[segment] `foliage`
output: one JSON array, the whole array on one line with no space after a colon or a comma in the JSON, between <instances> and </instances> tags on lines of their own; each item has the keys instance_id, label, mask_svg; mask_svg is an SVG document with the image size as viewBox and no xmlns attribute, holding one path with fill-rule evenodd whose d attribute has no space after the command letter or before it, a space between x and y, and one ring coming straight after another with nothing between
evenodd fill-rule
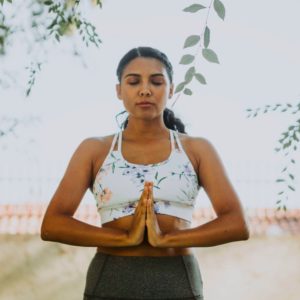
<instances>
[{"instance_id":1,"label":"foliage","mask_svg":"<svg viewBox=\"0 0 300 300\"><path fill-rule=\"evenodd\" d=\"M218 64L220 63L217 55L213 49L209 48L211 31L207 24L212 5L214 10L223 21L225 17L225 8L223 4L220 0L211 0L211 1L208 7L201 4L196 3L189 6L183 9L184 12L189 13L196 13L200 11L207 11L206 15L206 19L204 27L200 34L194 34L187 37L184 42L183 49L189 48L196 47L193 54L184 54L181 58L179 64L185 65L189 68L186 71L184 80L178 84L175 88L175 93L178 93L177 99L173 102L172 107L174 106L182 92L189 96L193 94L192 90L188 86L192 81L195 78L199 83L203 84L207 84L205 77L196 69L196 65L197 59L201 52L203 58L209 62Z\"/></svg>"},{"instance_id":2,"label":"foliage","mask_svg":"<svg viewBox=\"0 0 300 300\"><path fill-rule=\"evenodd\" d=\"M63 37L74 35L77 31L82 41L87 47L91 44L99 48L101 41L93 24L92 24L82 16L82 9L80 5L81 0L29 0L19 3L10 1L0 0L0 5L2 5L2 10L0 13L0 55L4 56L19 38L24 40L24 45L31 61L27 68L29 72L29 78L26 91L26 96L29 96L37 74L41 70L41 66L45 63L49 48L49 43L60 42ZM94 0L95 5L102 8L102 4L100 0ZM0 80L1 86L7 86L3 80Z\"/></svg>"},{"instance_id":3,"label":"foliage","mask_svg":"<svg viewBox=\"0 0 300 300\"><path fill-rule=\"evenodd\" d=\"M287 129L281 133L281 136L278 141L279 145L275 147L275 151L283 153L286 158L286 164L282 170L279 178L275 181L280 184L281 188L278 194L278 198L276 202L277 208L279 210L281 209L286 210L286 201L288 200L288 196L291 191L294 192L296 189L295 184L295 176L292 170L296 163L295 159L295 155L300 145L300 103L293 105L289 103L282 104L280 103L273 105L266 105L266 107L253 109L249 108L247 109L248 115L247 117L256 117L260 114L263 114L273 112L289 113L290 114L295 115L295 119L293 123L289 125Z\"/></svg>"}]
</instances>

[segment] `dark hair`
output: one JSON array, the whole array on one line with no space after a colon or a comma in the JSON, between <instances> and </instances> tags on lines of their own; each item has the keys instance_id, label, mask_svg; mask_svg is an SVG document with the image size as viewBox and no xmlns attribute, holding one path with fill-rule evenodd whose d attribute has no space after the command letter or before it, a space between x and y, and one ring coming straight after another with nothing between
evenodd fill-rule
<instances>
[{"instance_id":1,"label":"dark hair","mask_svg":"<svg viewBox=\"0 0 300 300\"><path fill-rule=\"evenodd\" d=\"M125 54L120 61L118 65L116 73L118 78L119 82L121 82L122 74L125 68L128 64L130 62L134 59L138 57L154 58L160 61L164 66L166 70L169 79L172 84L173 82L173 68L167 56L162 52L157 49L150 47L138 47L132 49ZM185 126L180 119L175 117L174 113L170 108L165 108L163 114L164 122L167 128L178 131L182 133L186 133L185 130ZM122 123L121 128L125 129L128 124L128 116L127 119ZM120 114L126 113L126 110L116 115L116 119Z\"/></svg>"}]
</instances>

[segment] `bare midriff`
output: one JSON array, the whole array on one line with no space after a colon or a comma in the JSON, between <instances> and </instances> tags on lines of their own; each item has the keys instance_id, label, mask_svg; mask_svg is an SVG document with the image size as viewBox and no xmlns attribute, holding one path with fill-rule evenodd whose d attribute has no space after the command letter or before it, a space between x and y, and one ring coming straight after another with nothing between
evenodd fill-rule
<instances>
[{"instance_id":1,"label":"bare midriff","mask_svg":"<svg viewBox=\"0 0 300 300\"><path fill-rule=\"evenodd\" d=\"M129 256L167 256L188 255L193 253L191 248L178 247L174 248L173 247L165 248L154 247L150 245L147 238L147 233L145 229L145 234L143 242L139 245L135 246L117 247L107 247L99 246L96 251L112 255ZM190 222L176 217L167 215L157 214L157 217L161 232L164 233L172 232L174 230L179 230L186 229L190 228ZM102 227L118 229L129 230L132 222L133 216L128 216L109 222L103 224Z\"/></svg>"}]
</instances>

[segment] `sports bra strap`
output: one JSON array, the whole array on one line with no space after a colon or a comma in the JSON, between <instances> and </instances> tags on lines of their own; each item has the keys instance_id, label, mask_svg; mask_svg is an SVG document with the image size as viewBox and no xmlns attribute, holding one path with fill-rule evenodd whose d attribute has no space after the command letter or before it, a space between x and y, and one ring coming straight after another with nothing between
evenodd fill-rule
<instances>
[{"instance_id":1,"label":"sports bra strap","mask_svg":"<svg viewBox=\"0 0 300 300\"><path fill-rule=\"evenodd\" d=\"M122 130L120 130L118 134L118 142L117 151L120 152L121 150L122 136Z\"/></svg>"},{"instance_id":2,"label":"sports bra strap","mask_svg":"<svg viewBox=\"0 0 300 300\"><path fill-rule=\"evenodd\" d=\"M180 151L184 153L185 152L183 148L179 138L178 133L177 131L174 131L175 139L178 146L180 150Z\"/></svg>"},{"instance_id":3,"label":"sports bra strap","mask_svg":"<svg viewBox=\"0 0 300 300\"><path fill-rule=\"evenodd\" d=\"M171 151L173 152L175 149L175 145L174 136L172 132L173 131L169 129L170 134L171 146Z\"/></svg>"},{"instance_id":4,"label":"sports bra strap","mask_svg":"<svg viewBox=\"0 0 300 300\"><path fill-rule=\"evenodd\" d=\"M117 132L114 136L111 146L109 152L109 154L112 152L115 146L118 134Z\"/></svg>"}]
</instances>

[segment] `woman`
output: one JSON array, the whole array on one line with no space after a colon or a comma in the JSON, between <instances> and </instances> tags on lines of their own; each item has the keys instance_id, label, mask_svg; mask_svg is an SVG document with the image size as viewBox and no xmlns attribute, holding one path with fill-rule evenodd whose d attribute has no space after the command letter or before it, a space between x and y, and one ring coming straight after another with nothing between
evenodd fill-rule
<instances>
[{"instance_id":1,"label":"woman","mask_svg":"<svg viewBox=\"0 0 300 300\"><path fill-rule=\"evenodd\" d=\"M84 294L85 299L203 299L203 289L200 269L191 247L207 247L235 241L248 239L249 234L239 199L228 179L219 157L211 143L203 138L187 136L183 123L166 107L167 100L172 97L174 88L172 67L167 57L161 51L148 47L140 47L131 50L122 58L117 69L119 82L116 86L117 96L123 103L129 115L119 133L99 138L88 138L81 143L72 157L65 174L54 195L45 214L41 230L41 239L80 246L97 247L97 251L88 269ZM93 226L74 219L73 216L84 194L89 187L93 191L101 218L102 227ZM197 194L202 185L211 201L217 215L216 219L197 227L191 228L192 214Z\"/></svg>"}]
</instances>

